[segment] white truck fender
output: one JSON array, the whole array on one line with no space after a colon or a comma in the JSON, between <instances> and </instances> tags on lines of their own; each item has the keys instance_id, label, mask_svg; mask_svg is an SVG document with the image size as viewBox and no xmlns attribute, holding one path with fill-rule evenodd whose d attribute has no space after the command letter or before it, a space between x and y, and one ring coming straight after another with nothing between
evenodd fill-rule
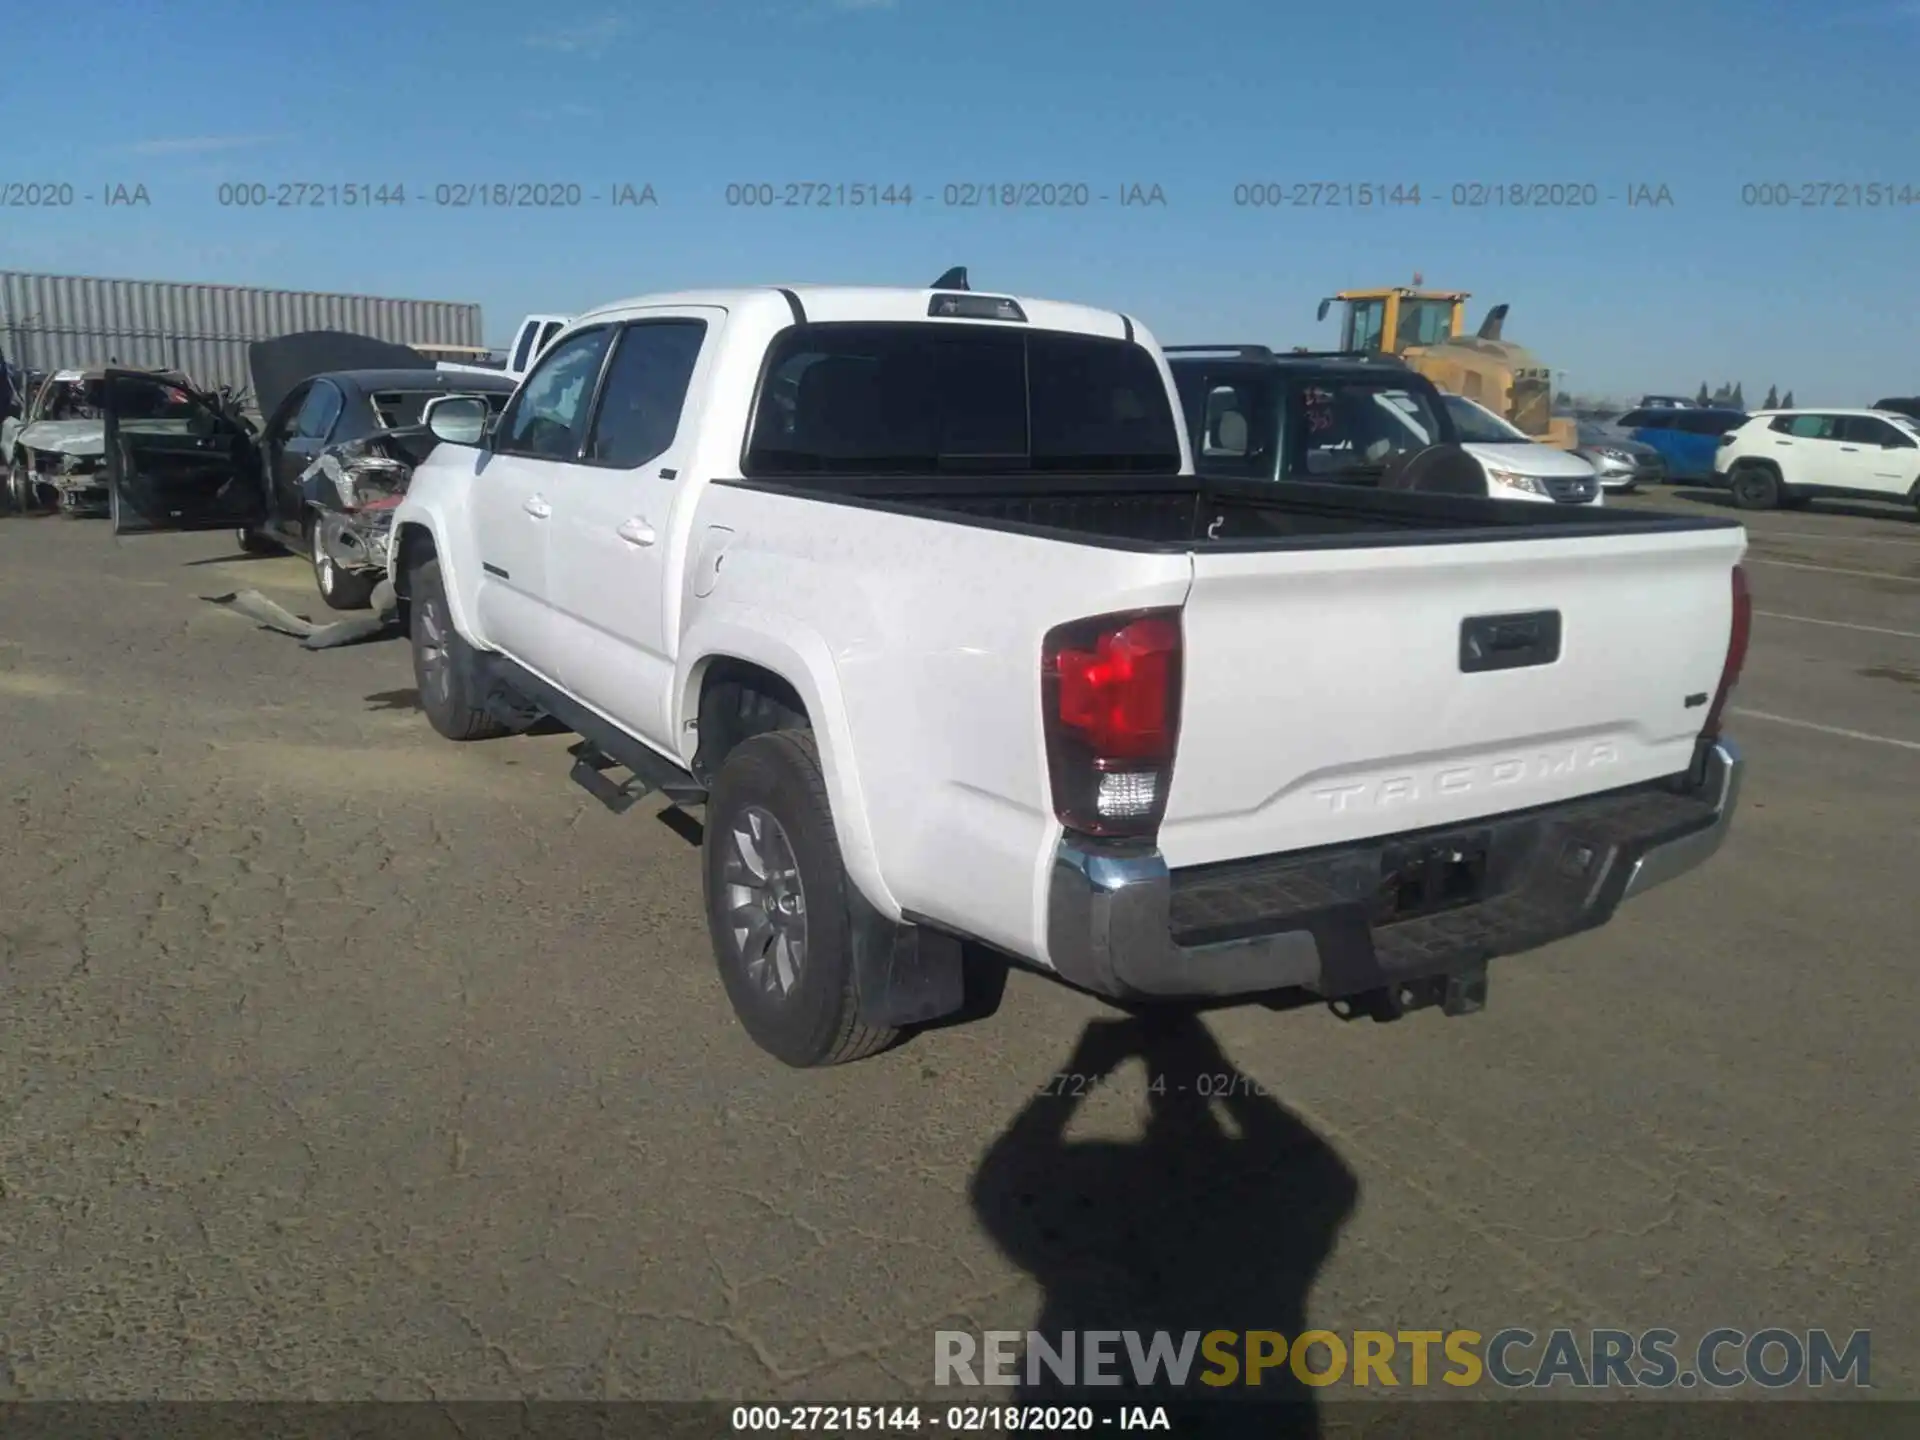
<instances>
[{"instance_id":1,"label":"white truck fender","mask_svg":"<svg viewBox=\"0 0 1920 1440\"><path fill-rule=\"evenodd\" d=\"M822 639L785 616L743 606L720 605L708 600L681 640L673 716L674 734L686 735L697 716L702 678L712 661L728 657L759 666L785 679L798 694L811 718L842 858L849 877L871 904L888 919L898 919L902 913L882 874L858 772L854 737L830 650Z\"/></svg>"},{"instance_id":2,"label":"white truck fender","mask_svg":"<svg viewBox=\"0 0 1920 1440\"><path fill-rule=\"evenodd\" d=\"M395 515L393 542L389 551L389 578L399 592L403 582L398 568L407 549L407 532L411 529L425 530L431 538L434 551L439 564L452 622L459 634L471 644L482 648L464 576L458 569L453 546L449 543L445 519L429 506L407 503Z\"/></svg>"}]
</instances>

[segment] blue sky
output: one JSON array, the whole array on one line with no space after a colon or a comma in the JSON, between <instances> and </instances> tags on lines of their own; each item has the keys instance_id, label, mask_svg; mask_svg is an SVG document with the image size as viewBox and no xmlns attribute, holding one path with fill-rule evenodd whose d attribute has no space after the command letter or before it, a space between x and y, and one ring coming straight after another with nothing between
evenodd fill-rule
<instances>
[{"instance_id":1,"label":"blue sky","mask_svg":"<svg viewBox=\"0 0 1920 1440\"><path fill-rule=\"evenodd\" d=\"M1742 380L1752 404L1776 381L1803 403L1857 403L1920 390L1920 0L1422 4L1388 0L1308 7L1250 0L969 0L399 0L272 8L228 0L98 1L36 12L30 35L11 33L0 107L0 182L62 182L95 199L67 208L0 208L0 268L480 301L495 341L527 310L570 310L653 289L801 280L924 284L952 263L969 265L975 285L1126 308L1165 340L1333 344L1313 307L1333 289L1410 281L1473 291L1470 317L1510 301L1509 336L1532 346L1579 391L1625 393ZM727 205L728 183L911 185L910 207L757 211ZM251 210L218 204L222 183L405 185L404 207ZM1236 184L1421 186L1421 206L1258 209L1233 203ZM944 205L946 185L1024 179L1117 197L1084 209L1009 211ZM1904 207L1772 209L1742 204L1743 183L1906 187ZM582 206L542 210L435 207L435 186L494 181L580 185ZM1519 181L1595 187L1595 209L1455 208L1451 186ZM605 199L616 185L653 186L657 205L615 208ZM145 185L149 205L102 206L111 185ZM1160 186L1165 205L1119 206L1127 185ZM1625 197L1641 184L1673 203L1630 208Z\"/></svg>"}]
</instances>

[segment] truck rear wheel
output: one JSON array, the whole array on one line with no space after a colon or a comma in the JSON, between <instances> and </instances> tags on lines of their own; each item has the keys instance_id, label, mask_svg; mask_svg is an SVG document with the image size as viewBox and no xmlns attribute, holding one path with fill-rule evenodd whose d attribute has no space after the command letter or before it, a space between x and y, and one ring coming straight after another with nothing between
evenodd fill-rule
<instances>
[{"instance_id":1,"label":"truck rear wheel","mask_svg":"<svg viewBox=\"0 0 1920 1440\"><path fill-rule=\"evenodd\" d=\"M721 977L733 1009L756 1045L796 1069L863 1059L893 1043L899 1031L861 1023L855 976L849 889L814 739L808 730L779 730L748 738L726 756L709 795L704 839L703 874L709 929Z\"/></svg>"},{"instance_id":2,"label":"truck rear wheel","mask_svg":"<svg viewBox=\"0 0 1920 1440\"><path fill-rule=\"evenodd\" d=\"M477 656L454 626L437 559L429 558L414 568L410 578L410 641L420 705L435 731L447 739L462 741L497 738L510 732L486 708L480 691Z\"/></svg>"}]
</instances>

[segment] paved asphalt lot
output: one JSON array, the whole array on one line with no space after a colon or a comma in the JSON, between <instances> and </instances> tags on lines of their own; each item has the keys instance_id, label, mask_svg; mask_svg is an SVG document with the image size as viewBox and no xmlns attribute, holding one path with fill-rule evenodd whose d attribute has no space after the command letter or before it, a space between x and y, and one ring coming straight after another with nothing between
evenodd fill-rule
<instances>
[{"instance_id":1,"label":"paved asphalt lot","mask_svg":"<svg viewBox=\"0 0 1920 1440\"><path fill-rule=\"evenodd\" d=\"M701 922L696 850L645 809L613 817L566 781L565 735L454 747L415 713L405 647L391 642L315 654L198 598L257 585L305 614L323 615L301 562L238 558L223 535L112 541L101 521L0 520L0 1191L0 1396L888 1398L927 1391L935 1328L1050 1325L1300 1329L1472 1327L1871 1328L1876 1387L1920 1396L1920 1266L1914 1255L1920 792L1920 522L1861 506L1753 519L1757 635L1733 728L1753 766L1734 838L1713 866L1626 908L1605 930L1496 965L1486 1014L1344 1025L1322 1009L1224 1011L1152 1058L1163 1072L1239 1075L1238 1140L1192 1115L1171 1139L1141 1140L1146 1084L1139 1061L1082 1103L1046 1094L1103 1006L1018 973L998 1014L848 1068L797 1074L757 1053L727 1011Z\"/></svg>"}]
</instances>

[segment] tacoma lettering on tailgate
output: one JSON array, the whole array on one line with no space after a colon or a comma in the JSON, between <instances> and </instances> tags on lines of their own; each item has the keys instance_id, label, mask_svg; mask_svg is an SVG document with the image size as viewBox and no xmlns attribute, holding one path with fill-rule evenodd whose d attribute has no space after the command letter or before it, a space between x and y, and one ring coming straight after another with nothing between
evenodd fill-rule
<instances>
[{"instance_id":1,"label":"tacoma lettering on tailgate","mask_svg":"<svg viewBox=\"0 0 1920 1440\"><path fill-rule=\"evenodd\" d=\"M1384 809L1437 796L1453 796L1520 783L1530 779L1546 779L1586 772L1617 763L1620 756L1613 742L1595 742L1537 752L1529 755L1443 766L1430 770L1384 777L1377 780L1319 788L1309 792L1336 813L1368 808Z\"/></svg>"}]
</instances>

